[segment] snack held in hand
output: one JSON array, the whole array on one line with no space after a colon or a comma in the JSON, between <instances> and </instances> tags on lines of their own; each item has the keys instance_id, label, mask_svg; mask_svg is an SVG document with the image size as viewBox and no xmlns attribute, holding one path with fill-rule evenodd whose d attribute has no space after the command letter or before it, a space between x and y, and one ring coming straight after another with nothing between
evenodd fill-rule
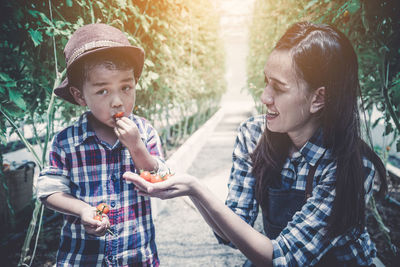
<instances>
[{"instance_id":1,"label":"snack held in hand","mask_svg":"<svg viewBox=\"0 0 400 267\"><path fill-rule=\"evenodd\" d=\"M119 113L115 113L113 116L114 119L122 118L124 116L124 112L117 112Z\"/></svg>"},{"instance_id":2,"label":"snack held in hand","mask_svg":"<svg viewBox=\"0 0 400 267\"><path fill-rule=\"evenodd\" d=\"M96 208L96 212L101 215L104 214L108 214L110 209L109 205L108 205L105 203L101 203L99 204L98 204Z\"/></svg>"},{"instance_id":3,"label":"snack held in hand","mask_svg":"<svg viewBox=\"0 0 400 267\"><path fill-rule=\"evenodd\" d=\"M145 171L141 170L140 173L140 177L141 177L147 181L151 183L156 183L161 182L166 180L171 176L174 174L168 173L164 174L152 173L148 171Z\"/></svg>"},{"instance_id":4,"label":"snack held in hand","mask_svg":"<svg viewBox=\"0 0 400 267\"><path fill-rule=\"evenodd\" d=\"M98 221L102 221L103 214L108 214L110 209L109 205L108 205L105 203L101 203L97 205L96 210L96 214L93 219L97 220ZM114 233L109 229L107 229L108 232L113 236L114 236Z\"/></svg>"}]
</instances>

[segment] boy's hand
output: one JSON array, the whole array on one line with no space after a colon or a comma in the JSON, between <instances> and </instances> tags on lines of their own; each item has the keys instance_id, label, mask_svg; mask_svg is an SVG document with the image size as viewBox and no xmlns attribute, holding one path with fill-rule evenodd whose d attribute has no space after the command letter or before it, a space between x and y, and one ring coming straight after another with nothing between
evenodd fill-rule
<instances>
[{"instance_id":1,"label":"boy's hand","mask_svg":"<svg viewBox=\"0 0 400 267\"><path fill-rule=\"evenodd\" d=\"M84 226L85 230L88 234L91 234L97 236L103 236L107 233L106 232L110 227L110 223L107 215L103 214L101 220L101 221L94 219L96 215L96 208L94 207L89 207L91 208L86 208L81 212L80 216L82 225Z\"/></svg>"},{"instance_id":2,"label":"boy's hand","mask_svg":"<svg viewBox=\"0 0 400 267\"><path fill-rule=\"evenodd\" d=\"M133 121L126 117L121 117L123 118L117 118L116 121L116 126L114 129L117 136L121 143L130 150L135 148L141 142L140 135L139 131L136 124Z\"/></svg>"}]
</instances>

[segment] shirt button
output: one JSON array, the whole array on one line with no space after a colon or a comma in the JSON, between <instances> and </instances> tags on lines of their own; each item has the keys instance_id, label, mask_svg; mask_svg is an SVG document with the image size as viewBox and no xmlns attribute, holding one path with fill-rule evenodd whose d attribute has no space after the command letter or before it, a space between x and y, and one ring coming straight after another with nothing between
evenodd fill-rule
<instances>
[{"instance_id":1,"label":"shirt button","mask_svg":"<svg viewBox=\"0 0 400 267\"><path fill-rule=\"evenodd\" d=\"M113 260L113 256L109 255L111 256L108 256L108 260L111 261Z\"/></svg>"},{"instance_id":2,"label":"shirt button","mask_svg":"<svg viewBox=\"0 0 400 267\"><path fill-rule=\"evenodd\" d=\"M115 182L116 180L116 176L114 174L111 176L111 180Z\"/></svg>"},{"instance_id":3,"label":"shirt button","mask_svg":"<svg viewBox=\"0 0 400 267\"><path fill-rule=\"evenodd\" d=\"M115 201L112 201L111 203L111 207L113 207L113 209L116 205Z\"/></svg>"}]
</instances>

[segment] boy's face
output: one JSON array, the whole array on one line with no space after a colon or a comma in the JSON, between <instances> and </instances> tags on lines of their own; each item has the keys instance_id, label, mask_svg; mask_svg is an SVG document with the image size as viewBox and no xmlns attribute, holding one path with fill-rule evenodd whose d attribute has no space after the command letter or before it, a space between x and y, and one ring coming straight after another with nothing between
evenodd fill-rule
<instances>
[{"instance_id":1,"label":"boy's face","mask_svg":"<svg viewBox=\"0 0 400 267\"><path fill-rule=\"evenodd\" d=\"M81 91L77 88L71 87L71 92L77 103L83 106L87 106L98 121L109 127L115 127L115 120L112 116L119 112L124 112L125 116L131 115L135 102L135 81L133 69L123 70L113 69L109 69L102 65L96 65L91 68L88 74L87 78L83 84Z\"/></svg>"}]
</instances>

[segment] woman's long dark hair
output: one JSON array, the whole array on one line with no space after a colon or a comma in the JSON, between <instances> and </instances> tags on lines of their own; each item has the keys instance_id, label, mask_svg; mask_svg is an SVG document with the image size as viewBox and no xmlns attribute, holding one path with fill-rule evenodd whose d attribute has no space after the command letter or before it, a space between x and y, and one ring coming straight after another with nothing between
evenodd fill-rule
<instances>
[{"instance_id":1,"label":"woman's long dark hair","mask_svg":"<svg viewBox=\"0 0 400 267\"><path fill-rule=\"evenodd\" d=\"M359 112L357 98L361 93L358 77L358 64L355 52L350 42L345 35L330 25L322 25L305 22L299 22L290 27L275 46L276 50L287 51L291 54L296 72L300 78L304 79L312 90L325 86L325 104L323 110L317 115L322 126L325 147L332 150L333 156L337 162L336 181L336 194L333 204L332 212L328 220L328 233L333 236L341 234L350 228L363 229L365 224L365 191L364 184L366 175L361 157L366 156L374 164L381 181L380 193L382 194L387 188L385 167L380 159L373 151L361 138ZM275 133L270 131L266 128L255 150L251 156L253 167L252 173L256 178L256 197L262 207L266 207L266 192L269 188L280 184L281 178L281 170L288 154L291 141L286 133Z\"/></svg>"}]
</instances>

